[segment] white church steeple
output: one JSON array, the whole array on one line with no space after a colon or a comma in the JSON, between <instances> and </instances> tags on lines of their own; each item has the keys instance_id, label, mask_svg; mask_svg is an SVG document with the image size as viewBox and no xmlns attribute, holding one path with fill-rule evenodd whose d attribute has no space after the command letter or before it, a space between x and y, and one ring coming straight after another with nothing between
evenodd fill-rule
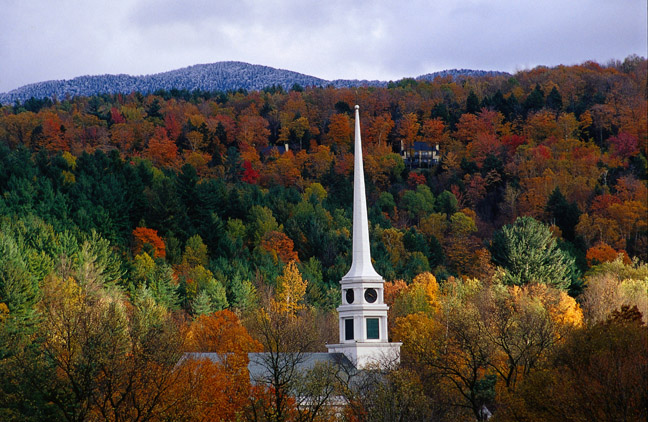
<instances>
[{"instance_id":1,"label":"white church steeple","mask_svg":"<svg viewBox=\"0 0 648 422\"><path fill-rule=\"evenodd\" d=\"M343 353L360 369L374 364L381 366L392 365L400 360L400 343L388 343L387 314L388 307L384 302L384 281L374 268L371 261L368 220L364 177L359 112L359 106L355 105L354 187L352 264L348 273L340 281L342 289L342 304L338 307L340 340L340 344L326 345L330 353Z\"/></svg>"},{"instance_id":2,"label":"white church steeple","mask_svg":"<svg viewBox=\"0 0 648 422\"><path fill-rule=\"evenodd\" d=\"M382 277L375 271L371 261L368 222L363 164L361 137L359 114L359 106L355 105L355 135L354 160L353 233L352 265L349 271L342 279L354 279L361 278L365 280L369 280L374 279L382 281Z\"/></svg>"}]
</instances>

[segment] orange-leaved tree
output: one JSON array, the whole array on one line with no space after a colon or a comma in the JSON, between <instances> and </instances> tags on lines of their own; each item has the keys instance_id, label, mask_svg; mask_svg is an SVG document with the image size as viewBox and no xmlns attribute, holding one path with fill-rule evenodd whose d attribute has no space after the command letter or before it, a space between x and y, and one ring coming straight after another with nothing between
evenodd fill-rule
<instances>
[{"instance_id":1,"label":"orange-leaved tree","mask_svg":"<svg viewBox=\"0 0 648 422\"><path fill-rule=\"evenodd\" d=\"M49 111L42 114L42 129L43 127L42 136L43 136L42 145L47 149L51 151L69 151L70 147L68 137L66 137L65 129L59 115Z\"/></svg>"},{"instance_id":2,"label":"orange-leaved tree","mask_svg":"<svg viewBox=\"0 0 648 422\"><path fill-rule=\"evenodd\" d=\"M251 394L251 387L248 369L249 358L247 353L260 352L262 348L261 344L252 338L233 312L224 310L208 315L201 315L190 324L187 330L187 350L191 352L206 353L217 353L216 359L203 359L191 357L183 363L183 371L187 371L190 380L200 385L194 398L195 405L187 420L218 421L239 420Z\"/></svg>"},{"instance_id":3,"label":"orange-leaved tree","mask_svg":"<svg viewBox=\"0 0 648 422\"><path fill-rule=\"evenodd\" d=\"M177 164L178 160L178 150L177 146L173 140L169 139L166 133L167 131L162 128L157 128L153 136L149 141L148 146L143 155L152 161L157 166L171 167Z\"/></svg>"},{"instance_id":4,"label":"orange-leaved tree","mask_svg":"<svg viewBox=\"0 0 648 422\"><path fill-rule=\"evenodd\" d=\"M243 144L259 148L264 147L268 145L268 140L270 135L270 131L268 128L268 121L259 115L250 114L240 115L238 122L238 128L237 139L242 146Z\"/></svg>"},{"instance_id":5,"label":"orange-leaved tree","mask_svg":"<svg viewBox=\"0 0 648 422\"><path fill-rule=\"evenodd\" d=\"M275 262L279 259L285 263L288 263L292 261L299 261L298 255L294 248L294 242L287 235L279 231L273 230L266 233L265 234L261 241L261 247L271 254Z\"/></svg>"},{"instance_id":6,"label":"orange-leaved tree","mask_svg":"<svg viewBox=\"0 0 648 422\"><path fill-rule=\"evenodd\" d=\"M384 113L376 117L371 121L369 126L368 133L368 138L369 142L376 144L379 146L386 142L389 134L394 127L394 123L390 115L386 113Z\"/></svg>"},{"instance_id":7,"label":"orange-leaved tree","mask_svg":"<svg viewBox=\"0 0 648 422\"><path fill-rule=\"evenodd\" d=\"M445 132L446 127L442 119L438 118L424 120L423 124L421 129L423 133L423 138L426 143L433 144L442 144L447 141L447 135Z\"/></svg>"},{"instance_id":8,"label":"orange-leaved tree","mask_svg":"<svg viewBox=\"0 0 648 422\"><path fill-rule=\"evenodd\" d=\"M340 151L348 151L351 145L353 130L352 122L348 115L343 113L344 114L334 114L330 119L328 135L328 139L332 145L333 145Z\"/></svg>"},{"instance_id":9,"label":"orange-leaved tree","mask_svg":"<svg viewBox=\"0 0 648 422\"><path fill-rule=\"evenodd\" d=\"M410 113L403 116L399 123L399 129L398 133L400 136L403 143L404 148L409 148L413 146L414 142L416 142L420 139L419 135L420 125L418 121L417 115L414 113Z\"/></svg>"},{"instance_id":10,"label":"orange-leaved tree","mask_svg":"<svg viewBox=\"0 0 648 422\"><path fill-rule=\"evenodd\" d=\"M152 248L152 255L155 257L159 257L164 258L166 255L165 245L163 240L158 235L156 230L144 227L138 227L133 230L134 245L133 250L135 255L139 254L147 245Z\"/></svg>"},{"instance_id":11,"label":"orange-leaved tree","mask_svg":"<svg viewBox=\"0 0 648 422\"><path fill-rule=\"evenodd\" d=\"M586 258L587 262L590 267L607 262L611 262L615 260L619 255L622 255L624 263L630 263L630 260L625 250L616 250L606 243L604 242L598 242L596 245L588 249L586 254Z\"/></svg>"}]
</instances>

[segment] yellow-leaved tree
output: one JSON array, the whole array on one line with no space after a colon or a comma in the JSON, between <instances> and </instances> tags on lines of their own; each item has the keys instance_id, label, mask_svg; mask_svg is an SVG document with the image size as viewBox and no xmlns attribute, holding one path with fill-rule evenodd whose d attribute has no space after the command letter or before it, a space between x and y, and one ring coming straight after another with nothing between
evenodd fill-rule
<instances>
[{"instance_id":1,"label":"yellow-leaved tree","mask_svg":"<svg viewBox=\"0 0 648 422\"><path fill-rule=\"evenodd\" d=\"M429 377L425 386L437 400L447 400L459 409L469 409L478 420L483 405L490 406L497 401L509 403L519 382L547 363L548 357L570 332L583 324L583 314L575 300L559 289L543 284L531 284L523 286L508 286L495 279L488 284L475 278L450 278L440 287L432 274L422 273L393 300L392 315L397 317L392 332L393 339L403 342L401 358L403 365Z\"/></svg>"},{"instance_id":2,"label":"yellow-leaved tree","mask_svg":"<svg viewBox=\"0 0 648 422\"><path fill-rule=\"evenodd\" d=\"M274 301L278 311L294 315L300 310L304 308L303 301L307 286L307 281L303 280L295 261L291 261L284 269L282 275L277 278L277 287L275 299Z\"/></svg>"}]
</instances>

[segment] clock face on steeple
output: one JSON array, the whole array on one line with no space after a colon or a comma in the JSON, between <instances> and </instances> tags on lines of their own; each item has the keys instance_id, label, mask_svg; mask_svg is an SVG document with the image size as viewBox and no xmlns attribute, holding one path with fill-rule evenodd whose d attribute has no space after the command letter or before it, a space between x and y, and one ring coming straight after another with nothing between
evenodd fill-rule
<instances>
[{"instance_id":1,"label":"clock face on steeple","mask_svg":"<svg viewBox=\"0 0 648 422\"><path fill-rule=\"evenodd\" d=\"M347 289L345 295L346 302L351 305L354 301L354 293L353 289Z\"/></svg>"},{"instance_id":2,"label":"clock face on steeple","mask_svg":"<svg viewBox=\"0 0 648 422\"><path fill-rule=\"evenodd\" d=\"M369 288L365 290L364 297L367 303L374 303L377 299L377 292L374 288Z\"/></svg>"}]
</instances>

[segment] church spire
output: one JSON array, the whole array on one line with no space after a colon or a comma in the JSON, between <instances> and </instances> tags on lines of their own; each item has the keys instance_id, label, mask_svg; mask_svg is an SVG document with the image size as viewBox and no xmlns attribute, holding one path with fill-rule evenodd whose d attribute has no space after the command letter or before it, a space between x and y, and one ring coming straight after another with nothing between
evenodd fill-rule
<instances>
[{"instance_id":1,"label":"church spire","mask_svg":"<svg viewBox=\"0 0 648 422\"><path fill-rule=\"evenodd\" d=\"M354 191L353 210L353 236L352 265L350 270L341 280L341 303L338 309L340 342L336 344L327 344L328 353L342 353L358 368L364 368L377 364L382 368L387 368L400 361L400 343L390 343L388 339L388 326L387 319L388 307L384 302L384 281L374 268L371 261L369 235L369 227L366 202L359 115L359 106L355 105Z\"/></svg>"},{"instance_id":2,"label":"church spire","mask_svg":"<svg viewBox=\"0 0 648 422\"><path fill-rule=\"evenodd\" d=\"M354 190L353 213L353 236L352 265L349 271L342 279L352 279L361 278L365 280L376 279L382 280L382 278L375 270L371 262L370 249L368 217L367 211L363 165L360 125L359 112L359 106L355 104L355 138L354 161Z\"/></svg>"}]
</instances>

